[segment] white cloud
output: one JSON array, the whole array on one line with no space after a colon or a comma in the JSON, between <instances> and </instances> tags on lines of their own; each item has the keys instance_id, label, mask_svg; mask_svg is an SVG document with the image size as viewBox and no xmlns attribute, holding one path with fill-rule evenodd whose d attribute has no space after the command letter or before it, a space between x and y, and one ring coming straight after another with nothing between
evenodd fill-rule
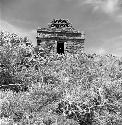
<instances>
[{"instance_id":1,"label":"white cloud","mask_svg":"<svg viewBox=\"0 0 122 125\"><path fill-rule=\"evenodd\" d=\"M102 40L104 41L101 47L105 49L107 53L113 54L118 56L122 56L122 35L118 35L118 36L106 39Z\"/></svg>"},{"instance_id":2,"label":"white cloud","mask_svg":"<svg viewBox=\"0 0 122 125\"><path fill-rule=\"evenodd\" d=\"M117 22L121 23L122 25L122 16L121 9L122 11L121 6L121 0L84 0L84 2L82 0L78 0L83 4L84 3L84 4L91 5L93 8L93 12L95 12L99 10L100 11L106 14L111 17L111 18Z\"/></svg>"},{"instance_id":3,"label":"white cloud","mask_svg":"<svg viewBox=\"0 0 122 125\"><path fill-rule=\"evenodd\" d=\"M100 10L108 14L112 14L116 13L119 9L119 0L85 0L84 4L85 2L85 4L89 4L93 6L95 11L99 9Z\"/></svg>"},{"instance_id":4,"label":"white cloud","mask_svg":"<svg viewBox=\"0 0 122 125\"><path fill-rule=\"evenodd\" d=\"M7 21L2 20L1 19L0 24L1 22L0 29L3 30L7 31L11 33L15 33L21 36L25 36L26 35L26 31L20 28L18 28L7 22Z\"/></svg>"},{"instance_id":5,"label":"white cloud","mask_svg":"<svg viewBox=\"0 0 122 125\"><path fill-rule=\"evenodd\" d=\"M92 13L93 12L101 12L106 14L111 17L114 21L119 22L121 25L122 23L122 3L121 3L122 1L120 0L74 0L74 1L78 2L78 6L83 7L85 3L85 5L90 5L93 9ZM64 0L69 2L73 1L73 0Z\"/></svg>"},{"instance_id":6,"label":"white cloud","mask_svg":"<svg viewBox=\"0 0 122 125\"><path fill-rule=\"evenodd\" d=\"M36 45L36 30L32 30L28 31L29 30L19 28L11 24L6 21L2 20L0 20L0 29L11 33L15 33L20 36L25 37L26 36L31 40L34 45Z\"/></svg>"},{"instance_id":7,"label":"white cloud","mask_svg":"<svg viewBox=\"0 0 122 125\"><path fill-rule=\"evenodd\" d=\"M122 57L122 35L117 35L119 36L113 36L115 37L108 38L101 40L102 44L101 46L97 47L91 47L85 48L86 53L93 53L91 54L95 53L100 55L111 54L116 55L114 56Z\"/></svg>"},{"instance_id":8,"label":"white cloud","mask_svg":"<svg viewBox=\"0 0 122 125\"><path fill-rule=\"evenodd\" d=\"M107 54L107 50L105 48L99 47L89 47L91 48L86 48L85 51L87 53L91 53L91 54L95 53L99 55L103 55Z\"/></svg>"}]
</instances>

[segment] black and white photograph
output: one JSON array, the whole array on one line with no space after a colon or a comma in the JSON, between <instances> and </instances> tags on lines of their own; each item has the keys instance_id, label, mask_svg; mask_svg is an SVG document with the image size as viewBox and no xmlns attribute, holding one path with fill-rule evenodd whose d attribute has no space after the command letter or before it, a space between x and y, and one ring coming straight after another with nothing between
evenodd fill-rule
<instances>
[{"instance_id":1,"label":"black and white photograph","mask_svg":"<svg viewBox=\"0 0 122 125\"><path fill-rule=\"evenodd\" d=\"M122 1L120 0L0 0L0 125L122 125Z\"/></svg>"}]
</instances>

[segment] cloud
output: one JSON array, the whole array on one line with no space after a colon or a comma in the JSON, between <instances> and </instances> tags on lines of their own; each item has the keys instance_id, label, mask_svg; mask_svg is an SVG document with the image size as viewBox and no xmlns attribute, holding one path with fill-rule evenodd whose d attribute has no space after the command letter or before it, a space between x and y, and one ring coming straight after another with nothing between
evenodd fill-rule
<instances>
[{"instance_id":1,"label":"cloud","mask_svg":"<svg viewBox=\"0 0 122 125\"><path fill-rule=\"evenodd\" d=\"M106 14L111 17L111 18L117 22L121 23L122 25L122 19L121 6L121 2L120 4L121 0L84 0L84 3L82 0L78 0L83 4L89 5L93 7L93 12L97 12L98 10Z\"/></svg>"},{"instance_id":2,"label":"cloud","mask_svg":"<svg viewBox=\"0 0 122 125\"><path fill-rule=\"evenodd\" d=\"M18 0L0 0L0 4L5 5L10 4L17 1Z\"/></svg>"},{"instance_id":3,"label":"cloud","mask_svg":"<svg viewBox=\"0 0 122 125\"><path fill-rule=\"evenodd\" d=\"M101 47L105 49L107 53L110 53L118 56L122 56L122 35L117 35L119 36L109 38L107 39L102 40L104 41Z\"/></svg>"},{"instance_id":4,"label":"cloud","mask_svg":"<svg viewBox=\"0 0 122 125\"><path fill-rule=\"evenodd\" d=\"M68 2L74 1L78 2L78 6L83 7L85 6L83 5L87 5L91 6L93 11L92 11L93 13L98 12L98 13L101 12L107 15L113 20L122 24L122 7L121 9L122 5L121 0L64 0Z\"/></svg>"},{"instance_id":5,"label":"cloud","mask_svg":"<svg viewBox=\"0 0 122 125\"><path fill-rule=\"evenodd\" d=\"M15 33L20 36L23 37L27 36L32 42L35 46L36 44L36 30L30 30L22 29L11 24L6 21L2 20L0 20L0 29L11 33Z\"/></svg>"},{"instance_id":6,"label":"cloud","mask_svg":"<svg viewBox=\"0 0 122 125\"><path fill-rule=\"evenodd\" d=\"M79 5L82 5L87 4L92 6L94 11L100 10L105 13L110 14L112 14L119 10L120 6L120 0L77 0L79 1ZM69 1L69 2L74 0L66 0L64 1Z\"/></svg>"},{"instance_id":7,"label":"cloud","mask_svg":"<svg viewBox=\"0 0 122 125\"><path fill-rule=\"evenodd\" d=\"M25 35L25 31L21 29L14 26L6 21L1 20L0 23L1 23L0 28L2 30L3 30L7 31L11 33L15 33L19 35L24 36Z\"/></svg>"},{"instance_id":8,"label":"cloud","mask_svg":"<svg viewBox=\"0 0 122 125\"><path fill-rule=\"evenodd\" d=\"M110 38L106 38L101 40L102 44L101 46L93 47L95 46L85 47L86 54L87 53L92 53L93 54L94 53L102 55L111 54L116 55L114 56L122 57L122 35L117 35L119 36L114 36Z\"/></svg>"},{"instance_id":9,"label":"cloud","mask_svg":"<svg viewBox=\"0 0 122 125\"><path fill-rule=\"evenodd\" d=\"M119 7L119 0L85 0L84 4L85 2L85 4L89 4L93 6L94 7L94 11L99 10L100 10L108 14L112 14L116 13L119 9L120 5Z\"/></svg>"},{"instance_id":10,"label":"cloud","mask_svg":"<svg viewBox=\"0 0 122 125\"><path fill-rule=\"evenodd\" d=\"M5 7L11 6L11 5L16 4L16 2L18 2L19 0L0 0L0 8L3 11L5 10ZM20 1L21 1L21 0Z\"/></svg>"},{"instance_id":11,"label":"cloud","mask_svg":"<svg viewBox=\"0 0 122 125\"><path fill-rule=\"evenodd\" d=\"M99 55L103 55L107 54L107 50L105 48L99 47L95 48L97 47L88 47L90 48L85 48L85 52L87 53L91 53L91 54L95 53Z\"/></svg>"}]
</instances>

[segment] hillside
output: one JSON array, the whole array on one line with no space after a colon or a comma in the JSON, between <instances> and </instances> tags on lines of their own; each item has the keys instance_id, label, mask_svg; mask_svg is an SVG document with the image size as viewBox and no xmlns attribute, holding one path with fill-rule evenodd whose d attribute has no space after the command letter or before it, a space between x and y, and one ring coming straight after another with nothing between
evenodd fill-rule
<instances>
[{"instance_id":1,"label":"hillside","mask_svg":"<svg viewBox=\"0 0 122 125\"><path fill-rule=\"evenodd\" d=\"M47 56L47 53L40 54L40 51L35 47L30 42L26 37L22 38L14 34L6 32L1 32L0 35L0 89L1 87L0 96L0 118L5 121L6 119L6 124L13 124L17 123L20 125L64 125L111 125L122 125L122 59L111 55L106 55L102 56L95 54L90 54L80 53L76 55L70 54L59 56L58 54L55 58ZM2 120L0 124L3 124Z\"/></svg>"}]
</instances>

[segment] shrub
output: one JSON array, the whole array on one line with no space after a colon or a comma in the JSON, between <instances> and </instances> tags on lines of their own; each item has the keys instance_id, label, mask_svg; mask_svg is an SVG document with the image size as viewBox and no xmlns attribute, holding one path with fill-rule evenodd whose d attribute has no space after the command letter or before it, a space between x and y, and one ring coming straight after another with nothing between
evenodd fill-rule
<instances>
[{"instance_id":1,"label":"shrub","mask_svg":"<svg viewBox=\"0 0 122 125\"><path fill-rule=\"evenodd\" d=\"M42 119L48 114L50 114L49 118L43 120L41 120L45 122L42 124L52 124L51 115L55 115L56 119L62 119L59 124L70 124L70 121L74 121L74 123L85 125L97 124L101 125L103 121L105 125L112 123L113 124L121 123L121 110L122 106L121 103L122 93L121 78L122 74L121 65L121 60L116 57L109 55L102 56L94 54L92 55L83 53L75 54L77 55L68 53L64 55L59 56L51 57L45 51L41 56L39 48L28 45L29 40L28 42L27 38L23 39L14 34L6 34L2 31L0 35L1 35L0 58L0 84L2 89L8 89L19 93L13 93L9 91L3 93L9 97L3 98L0 105L1 109L1 116L7 117L12 116L14 121L17 122L24 120L23 124L30 124L29 117L30 113L34 114L35 112L40 114ZM34 121L38 121L37 119L38 115L32 117L33 125ZM53 106L57 104L57 107Z\"/></svg>"}]
</instances>

